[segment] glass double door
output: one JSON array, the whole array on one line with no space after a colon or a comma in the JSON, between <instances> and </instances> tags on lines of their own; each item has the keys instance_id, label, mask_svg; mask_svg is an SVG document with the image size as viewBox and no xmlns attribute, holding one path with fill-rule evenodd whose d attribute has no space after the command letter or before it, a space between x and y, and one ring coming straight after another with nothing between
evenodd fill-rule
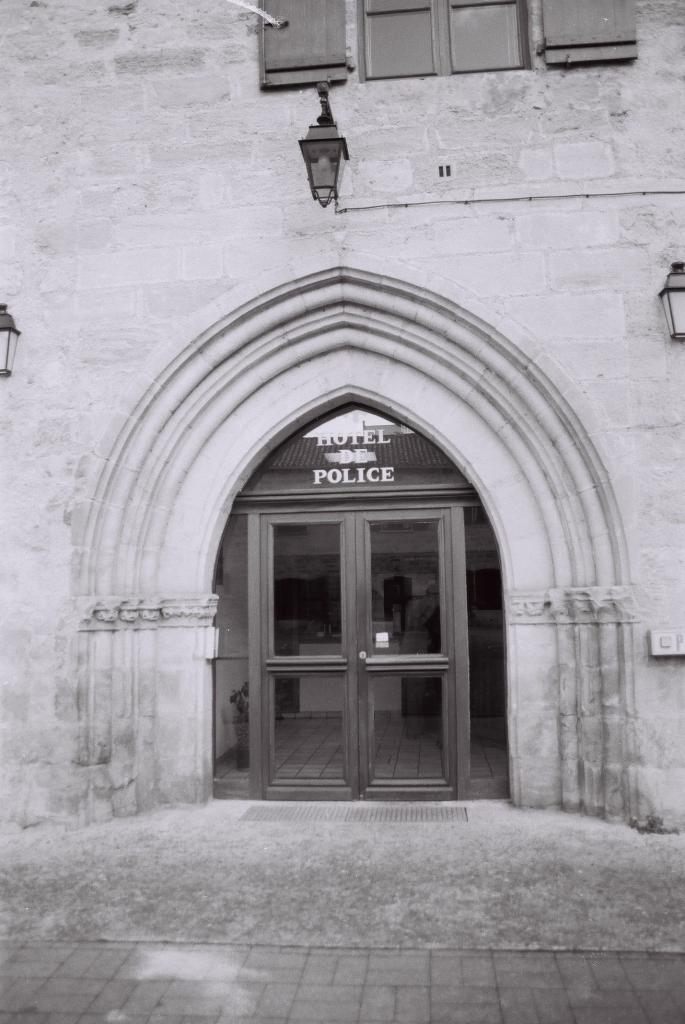
<instances>
[{"instance_id":1,"label":"glass double door","mask_svg":"<svg viewBox=\"0 0 685 1024\"><path fill-rule=\"evenodd\" d=\"M468 769L468 670L463 508L454 505L446 508L268 514L258 515L259 565L254 565L253 603L259 607L260 637L251 654L251 739L260 756L252 760L253 794L275 798L336 799L447 799L464 795Z\"/></svg>"}]
</instances>

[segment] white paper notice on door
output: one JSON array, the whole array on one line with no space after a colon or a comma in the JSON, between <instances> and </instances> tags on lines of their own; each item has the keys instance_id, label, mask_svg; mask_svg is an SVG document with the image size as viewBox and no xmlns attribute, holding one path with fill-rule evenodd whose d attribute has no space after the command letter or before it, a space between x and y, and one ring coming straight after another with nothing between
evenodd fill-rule
<instances>
[{"instance_id":1,"label":"white paper notice on door","mask_svg":"<svg viewBox=\"0 0 685 1024\"><path fill-rule=\"evenodd\" d=\"M375 646L379 648L389 648L389 632L377 632L375 635Z\"/></svg>"}]
</instances>

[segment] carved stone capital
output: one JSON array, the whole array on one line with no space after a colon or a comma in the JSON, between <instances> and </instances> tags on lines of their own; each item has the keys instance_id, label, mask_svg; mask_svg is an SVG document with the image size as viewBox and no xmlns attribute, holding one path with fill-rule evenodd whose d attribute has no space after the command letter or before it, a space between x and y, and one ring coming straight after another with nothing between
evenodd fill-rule
<instances>
[{"instance_id":1,"label":"carved stone capital","mask_svg":"<svg viewBox=\"0 0 685 1024\"><path fill-rule=\"evenodd\" d=\"M543 591L515 592L508 595L509 616L513 623L528 624L587 624L633 622L637 621L632 588L625 586L615 586L605 587L591 586L570 588L552 588Z\"/></svg>"},{"instance_id":2,"label":"carved stone capital","mask_svg":"<svg viewBox=\"0 0 685 1024\"><path fill-rule=\"evenodd\" d=\"M202 595L198 597L187 597L162 600L160 607L162 623L173 624L211 625L217 608L218 600L217 595Z\"/></svg>"},{"instance_id":3,"label":"carved stone capital","mask_svg":"<svg viewBox=\"0 0 685 1024\"><path fill-rule=\"evenodd\" d=\"M211 594L201 594L164 598L128 598L116 597L98 598L83 602L80 629L86 631L101 630L144 629L166 627L183 627L208 626L212 624L218 603L218 596Z\"/></svg>"}]
</instances>

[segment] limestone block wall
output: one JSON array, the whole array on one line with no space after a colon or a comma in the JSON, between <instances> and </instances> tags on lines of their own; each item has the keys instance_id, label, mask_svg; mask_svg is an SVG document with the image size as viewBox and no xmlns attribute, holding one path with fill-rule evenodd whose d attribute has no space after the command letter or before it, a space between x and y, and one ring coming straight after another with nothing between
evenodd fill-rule
<instances>
[{"instance_id":1,"label":"limestone block wall","mask_svg":"<svg viewBox=\"0 0 685 1024\"><path fill-rule=\"evenodd\" d=\"M625 527L637 624L621 658L630 661L634 688L621 716L632 812L685 822L685 663L647 656L647 629L685 624L684 348L668 340L657 296L671 261L685 253L684 129L676 83L682 80L685 14L681 0L637 0L639 58L634 63L552 70L535 54L531 69L445 78L360 82L356 70L331 93L332 108L351 151L338 210L321 210L310 198L297 142L319 111L314 88L260 91L257 58L257 17L223 0L134 0L130 3L84 0L6 0L4 12L8 125L0 165L0 291L23 333L13 376L0 382L3 568L0 815L9 822L84 821L171 799L202 799L206 784L188 782L203 752L186 737L187 772L178 786L140 782L148 796L115 796L107 743L114 742L119 766L132 748L131 776L144 761L143 725L133 737L116 728L129 718L117 703L117 675L84 697L77 667L102 643L120 644L122 673L129 663L121 627L97 638L79 632L83 598L109 595L83 583L85 523L93 496L93 464L105 458L106 442L129 424L136 404L169 362L264 285L334 266L393 266L391 275L461 296L461 305L506 332L536 365L542 352L568 383L568 403L592 410L593 435ZM102 718L103 741L89 734L89 769L83 770L82 702L109 688L112 702ZM206 620L182 619L173 640L191 661ZM542 39L539 1L529 2L531 52ZM356 3L348 2L350 64L357 65ZM187 693L196 726L204 698ZM155 693L165 693L166 668L155 676ZM451 177L438 177L439 164L451 164ZM212 580L197 580L196 592L207 592ZM218 462L204 479L223 473ZM566 646L578 644L573 625Z\"/></svg>"}]
</instances>

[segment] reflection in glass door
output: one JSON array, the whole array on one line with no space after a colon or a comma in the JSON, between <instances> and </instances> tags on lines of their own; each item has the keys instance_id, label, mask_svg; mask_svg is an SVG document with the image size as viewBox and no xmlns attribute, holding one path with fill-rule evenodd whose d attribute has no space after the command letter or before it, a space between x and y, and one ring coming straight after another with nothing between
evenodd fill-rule
<instances>
[{"instance_id":1,"label":"reflection in glass door","mask_svg":"<svg viewBox=\"0 0 685 1024\"><path fill-rule=\"evenodd\" d=\"M354 780L349 777L350 753L347 705L349 698L346 651L349 644L342 577L345 519L323 515L287 521L275 516L270 525L268 541L270 569L267 664L268 698L268 777L270 786L340 788L340 795L352 795Z\"/></svg>"},{"instance_id":2,"label":"reflection in glass door","mask_svg":"<svg viewBox=\"0 0 685 1024\"><path fill-rule=\"evenodd\" d=\"M365 755L361 765L361 784L368 796L450 796L456 793L457 764L454 754L458 742L455 699L457 666L452 632L466 625L454 617L454 549L462 550L461 520L449 510L360 513L357 533L363 552L360 594L363 621L359 625L359 638L363 645L360 658L360 703L366 711L361 737Z\"/></svg>"}]
</instances>

